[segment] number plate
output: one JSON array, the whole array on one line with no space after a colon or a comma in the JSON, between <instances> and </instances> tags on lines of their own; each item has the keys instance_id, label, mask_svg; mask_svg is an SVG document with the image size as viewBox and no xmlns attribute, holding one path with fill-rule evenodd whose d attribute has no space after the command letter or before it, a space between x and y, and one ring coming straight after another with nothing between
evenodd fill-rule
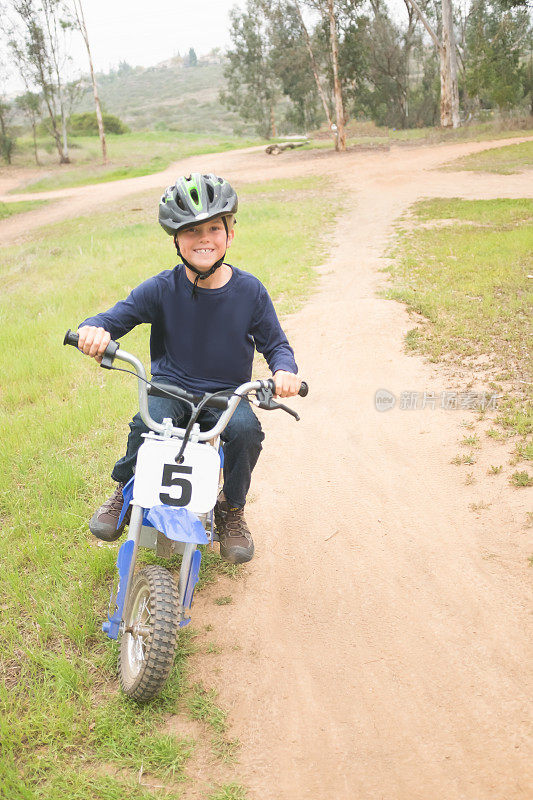
<instances>
[{"instance_id":1,"label":"number plate","mask_svg":"<svg viewBox=\"0 0 533 800\"><path fill-rule=\"evenodd\" d=\"M214 506L217 498L219 478L220 460L218 452L209 444L189 442L184 453L184 461L178 465L175 460L180 448L180 442L174 439L164 440L156 440L147 438L139 450L136 465L132 502L145 508L162 504L189 509L197 514L208 513Z\"/></svg>"}]
</instances>

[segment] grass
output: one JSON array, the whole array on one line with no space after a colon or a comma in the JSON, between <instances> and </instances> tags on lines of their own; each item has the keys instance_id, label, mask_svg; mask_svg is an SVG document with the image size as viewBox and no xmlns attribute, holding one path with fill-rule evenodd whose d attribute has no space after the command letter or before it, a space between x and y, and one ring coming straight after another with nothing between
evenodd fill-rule
<instances>
[{"instance_id":1,"label":"grass","mask_svg":"<svg viewBox=\"0 0 533 800\"><path fill-rule=\"evenodd\" d=\"M411 146L466 141L484 141L505 138L524 137L533 135L531 118L504 121L499 120L471 123L456 129L445 129L438 127L395 129L379 126L370 121L350 121L346 127L346 147L388 147L392 145L402 145ZM326 128L309 135L311 141L301 149L330 149L334 147L333 140Z\"/></svg>"},{"instance_id":2,"label":"grass","mask_svg":"<svg viewBox=\"0 0 533 800\"><path fill-rule=\"evenodd\" d=\"M33 210L38 207L43 205L49 201L41 200L37 200L33 201L21 201L8 203L0 202L0 220L5 219L13 215Z\"/></svg>"},{"instance_id":3,"label":"grass","mask_svg":"<svg viewBox=\"0 0 533 800\"><path fill-rule=\"evenodd\" d=\"M516 173L533 167L533 141L520 143L492 149L479 153L472 154L455 160L446 165L443 169L455 171L459 170L478 171L505 174Z\"/></svg>"},{"instance_id":4,"label":"grass","mask_svg":"<svg viewBox=\"0 0 533 800\"><path fill-rule=\"evenodd\" d=\"M491 380L493 372L507 386L498 407L499 415L497 421L513 435L528 436L533 432L533 412L531 351L528 344L533 296L531 243L532 239L533 201L525 199L476 201L437 198L415 204L407 227L400 233L389 271L393 280L386 296L405 303L409 311L417 315L418 326L411 330L406 341L406 348L425 354L433 362L445 360L475 369L479 376L484 363L489 388L500 386Z\"/></svg>"},{"instance_id":5,"label":"grass","mask_svg":"<svg viewBox=\"0 0 533 800\"><path fill-rule=\"evenodd\" d=\"M218 759L232 760L237 744L226 736L224 711L217 711L215 698L189 686L186 657L197 648L191 630L181 631L175 665L162 695L147 706L139 706L119 694L116 677L117 646L102 634L101 625L106 611L119 543L98 547L86 528L91 512L109 492L111 467L124 448L128 422L136 408L135 382L128 376L100 371L94 362L61 345L65 329L76 326L87 314L108 307L151 274L175 264L172 242L153 221L157 193L123 200L110 216L107 210L42 229L22 245L3 248L1 265L0 330L4 377L0 386L0 420L3 469L0 473L1 562L0 597L2 636L0 667L0 795L15 800L81 800L86 798L151 800L168 796L165 791L143 788L136 779L141 767L173 786L177 797L195 744L191 739L167 736L162 729L168 717L187 708L186 697L197 697L189 712L206 720ZM280 312L295 309L312 288L314 266L324 246L316 243L315 230L330 231L330 205L325 213L323 200L331 191L328 184L311 178L293 199L290 183L254 186L242 206L231 261L258 274L268 287ZM200 585L216 579L216 573L239 574L235 567L222 563L214 551L205 548ZM124 338L124 347L148 361L148 328L139 327ZM147 551L145 563L156 557Z\"/></svg>"},{"instance_id":6,"label":"grass","mask_svg":"<svg viewBox=\"0 0 533 800\"><path fill-rule=\"evenodd\" d=\"M77 137L71 141L71 154L72 164L60 166L53 152L49 155L49 163L40 169L42 176L20 185L11 192L38 192L105 182L151 174L164 170L174 161L191 156L214 152L220 152L261 144L261 139L209 134L188 134L172 131L146 131L117 135L106 136L109 162L106 166L102 165L99 139L95 137ZM29 166L26 158L25 165Z\"/></svg>"}]
</instances>

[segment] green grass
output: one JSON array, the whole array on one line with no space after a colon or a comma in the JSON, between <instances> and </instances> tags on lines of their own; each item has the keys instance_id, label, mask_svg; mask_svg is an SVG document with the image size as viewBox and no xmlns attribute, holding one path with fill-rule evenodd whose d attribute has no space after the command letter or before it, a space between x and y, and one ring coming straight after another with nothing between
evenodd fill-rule
<instances>
[{"instance_id":1,"label":"green grass","mask_svg":"<svg viewBox=\"0 0 533 800\"><path fill-rule=\"evenodd\" d=\"M41 200L36 200L34 201L21 201L8 203L0 202L0 220L7 218L13 215L30 211L47 203L49 201Z\"/></svg>"},{"instance_id":2,"label":"green grass","mask_svg":"<svg viewBox=\"0 0 533 800\"><path fill-rule=\"evenodd\" d=\"M189 686L187 655L195 650L194 633L185 628L180 634L175 666L162 696L142 707L119 695L116 677L117 645L104 636L100 627L106 612L119 544L98 546L86 526L93 510L110 491L110 468L124 449L128 421L136 410L136 389L132 377L105 371L73 349L62 347L63 334L89 314L108 307L146 277L177 263L172 243L154 221L158 192L123 200L113 209L51 226L21 245L3 248L1 264L0 345L3 355L3 379L0 385L0 418L2 462L0 477L1 562L0 613L2 628L0 666L0 794L13 800L55 798L70 800L167 797L165 791L138 786L137 775L141 767L179 792L195 742L164 734L163 723L178 710L185 714L187 697L196 697L191 713L209 726L212 750L220 760L232 761L237 743L226 736L224 711L216 709L215 698ZM291 183L246 187L230 261L257 274L267 285L280 312L298 307L313 285L313 266L325 248L315 234L331 230L330 206L324 211L323 198L333 194L327 182L311 179L299 185L298 198L291 195ZM233 576L239 572L205 547L200 586L215 579L219 570ZM123 346L148 362L148 328L142 325L123 339ZM156 558L148 551L142 562Z\"/></svg>"},{"instance_id":3,"label":"green grass","mask_svg":"<svg viewBox=\"0 0 533 800\"><path fill-rule=\"evenodd\" d=\"M43 176L21 185L11 192L38 192L105 182L151 174L164 170L174 161L191 156L214 152L221 152L261 144L261 139L209 134L189 134L171 131L146 131L117 135L106 136L109 164L102 166L99 138L95 137L77 137L71 141L71 155L72 164L60 166L53 152L49 154L47 165L40 170ZM31 166L26 158L25 165Z\"/></svg>"},{"instance_id":4,"label":"green grass","mask_svg":"<svg viewBox=\"0 0 533 800\"><path fill-rule=\"evenodd\" d=\"M505 174L516 173L533 167L533 141L520 143L492 149L462 157L447 164L443 169L455 171L459 170L478 171Z\"/></svg>"},{"instance_id":5,"label":"green grass","mask_svg":"<svg viewBox=\"0 0 533 800\"><path fill-rule=\"evenodd\" d=\"M445 359L467 364L478 357L488 357L488 367L506 382L506 395L500 403L498 422L511 432L525 436L533 432L533 422L531 350L528 345L531 328L532 280L533 266L531 246L532 238L533 200L505 200L473 201L437 198L415 204L408 228L400 233L391 267L392 287L386 291L387 296L406 303L409 310L426 318L407 335L406 348L426 354L434 362Z\"/></svg>"},{"instance_id":6,"label":"green grass","mask_svg":"<svg viewBox=\"0 0 533 800\"><path fill-rule=\"evenodd\" d=\"M532 136L531 118L522 120L511 120L507 122L500 120L469 124L456 129L445 129L438 127L432 127L401 129L394 129L378 126L369 121L363 122L355 120L348 123L346 127L346 147L387 147L393 145L402 145L411 146L451 142L495 140L499 139ZM324 127L321 131L309 134L311 142L301 149L330 149L334 148L333 139Z\"/></svg>"}]
</instances>

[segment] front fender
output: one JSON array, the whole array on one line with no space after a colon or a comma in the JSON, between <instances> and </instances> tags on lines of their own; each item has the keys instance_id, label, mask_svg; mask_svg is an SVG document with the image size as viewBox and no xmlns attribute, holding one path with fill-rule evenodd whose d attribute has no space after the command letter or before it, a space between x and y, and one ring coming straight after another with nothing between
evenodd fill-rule
<instances>
[{"instance_id":1,"label":"front fender","mask_svg":"<svg viewBox=\"0 0 533 800\"><path fill-rule=\"evenodd\" d=\"M207 544L209 540L203 525L194 513L184 508L178 508L166 505L157 505L145 511L143 524L147 523L163 533L171 540L181 542L197 544Z\"/></svg>"}]
</instances>

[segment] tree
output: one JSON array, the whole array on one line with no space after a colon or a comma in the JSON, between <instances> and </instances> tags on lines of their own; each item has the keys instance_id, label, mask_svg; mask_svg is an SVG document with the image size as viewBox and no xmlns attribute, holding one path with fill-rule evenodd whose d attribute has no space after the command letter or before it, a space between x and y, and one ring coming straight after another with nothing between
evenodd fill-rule
<instances>
[{"instance_id":1,"label":"tree","mask_svg":"<svg viewBox=\"0 0 533 800\"><path fill-rule=\"evenodd\" d=\"M338 61L338 48L337 25L333 0L328 0L328 15L331 53L333 76L333 88L335 101L336 123L336 141L335 148L339 151L346 151L345 125L344 106L339 76Z\"/></svg>"},{"instance_id":2,"label":"tree","mask_svg":"<svg viewBox=\"0 0 533 800\"><path fill-rule=\"evenodd\" d=\"M100 104L97 85L94 72L88 34L83 11L81 0L73 0L73 5L76 23L76 25L81 34L86 46L89 62L91 79L93 88L96 116L102 152L103 163L107 164L107 152L104 125Z\"/></svg>"},{"instance_id":3,"label":"tree","mask_svg":"<svg viewBox=\"0 0 533 800\"><path fill-rule=\"evenodd\" d=\"M320 96L329 117L329 110L318 78L316 63L310 47L309 36L296 3L275 2L265 6L265 12L268 18L269 56L269 63L280 84L281 92L292 101L286 112L286 119L289 125L303 131L319 126L321 120L319 101ZM308 57L311 52L313 67L310 71Z\"/></svg>"},{"instance_id":4,"label":"tree","mask_svg":"<svg viewBox=\"0 0 533 800\"><path fill-rule=\"evenodd\" d=\"M36 164L40 165L37 146L37 125L41 117L42 109L40 94L28 91L17 97L15 102L18 107L27 118L31 126L34 149L34 156Z\"/></svg>"},{"instance_id":5,"label":"tree","mask_svg":"<svg viewBox=\"0 0 533 800\"><path fill-rule=\"evenodd\" d=\"M531 24L524 3L510 0L474 0L466 20L465 27L464 79L466 92L479 106L507 110L519 103L527 92L527 71L524 66L523 61L531 47Z\"/></svg>"},{"instance_id":6,"label":"tree","mask_svg":"<svg viewBox=\"0 0 533 800\"><path fill-rule=\"evenodd\" d=\"M441 0L441 6L442 30L440 39L416 0L407 0L416 12L431 38L439 55L440 67L441 95L441 111L440 118L442 127L459 127L460 123L459 108L459 97L457 75L457 65L455 35L453 24L453 13L452 0Z\"/></svg>"},{"instance_id":7,"label":"tree","mask_svg":"<svg viewBox=\"0 0 533 800\"><path fill-rule=\"evenodd\" d=\"M279 91L276 77L269 59L269 42L267 34L267 20L261 3L257 0L247 0L246 10L241 11L235 6L230 12L230 32L233 48L227 52L227 62L224 71L228 86L228 90L220 93L220 101L229 108L235 109L243 119L252 122L257 132L264 137L275 137L277 133L274 108Z\"/></svg>"},{"instance_id":8,"label":"tree","mask_svg":"<svg viewBox=\"0 0 533 800\"><path fill-rule=\"evenodd\" d=\"M327 121L329 130L333 130L332 122L329 108L323 88L320 80L318 68L312 46L310 37L306 26L304 20L298 0L295 0L294 4L300 21L301 28L305 38L306 46L309 56L311 62L311 66L315 82L322 104Z\"/></svg>"},{"instance_id":9,"label":"tree","mask_svg":"<svg viewBox=\"0 0 533 800\"><path fill-rule=\"evenodd\" d=\"M194 49L195 48L190 47L188 55L187 64L190 67L196 67L198 64L198 60L197 55Z\"/></svg>"},{"instance_id":10,"label":"tree","mask_svg":"<svg viewBox=\"0 0 533 800\"><path fill-rule=\"evenodd\" d=\"M15 147L15 139L10 133L8 128L11 111L11 106L7 103L0 99L0 154L7 164L12 164L12 154Z\"/></svg>"},{"instance_id":11,"label":"tree","mask_svg":"<svg viewBox=\"0 0 533 800\"><path fill-rule=\"evenodd\" d=\"M67 128L68 102L72 97L72 86L66 88L62 77L68 58L65 41L66 33L71 26L68 9L61 0L11 0L11 8L14 13L14 18L3 22L8 34L8 46L17 63L19 71L28 91L35 87L39 89L48 115L50 132L54 139L58 153L60 163L70 163L68 151Z\"/></svg>"}]
</instances>

